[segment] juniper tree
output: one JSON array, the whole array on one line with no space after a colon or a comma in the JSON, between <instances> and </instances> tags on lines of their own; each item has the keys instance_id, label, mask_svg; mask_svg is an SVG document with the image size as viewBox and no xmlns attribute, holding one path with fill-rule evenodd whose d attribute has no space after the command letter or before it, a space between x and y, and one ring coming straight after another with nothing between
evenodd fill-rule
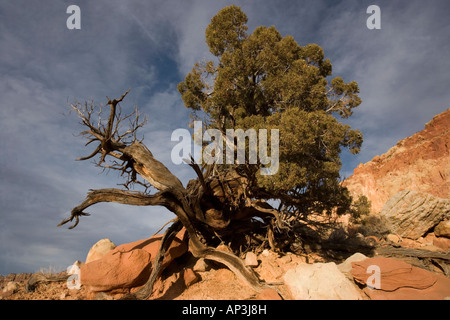
<instances>
[{"instance_id":1,"label":"juniper tree","mask_svg":"<svg viewBox=\"0 0 450 320\"><path fill-rule=\"evenodd\" d=\"M178 88L185 105L193 111L194 119L201 118L206 128L216 129L226 136L227 129L279 129L279 170L273 175L261 175L262 163L243 162L227 164L198 164L193 157L187 161L198 177L184 186L172 172L153 155L136 133L145 123L137 111L123 117L120 106L129 91L117 99L107 99L107 105L99 108L92 103L76 103L71 105L87 129L81 133L88 139L87 144L97 144L93 153L78 160L97 158L97 166L119 171L126 179L123 189L110 188L90 191L85 200L71 211L71 216L60 223L75 222L71 229L78 224L81 216L89 215L85 209L99 202L115 202L132 205L165 207L176 215L176 221L166 230L148 282L132 297L148 298L156 278L160 275L162 259L176 234L182 227L186 228L190 251L194 256L214 260L224 264L259 292L269 285L260 281L254 271L246 267L240 256L247 251L261 249L268 245L276 250L285 250L293 240L291 222L306 218L309 213L323 214L335 209L340 213L349 208L351 199L347 191L339 185L340 153L342 148L348 148L353 154L358 152L362 142L362 134L337 120L351 116L353 108L359 106L358 85L354 82L345 83L340 77L331 78L332 65L324 56L322 48L316 44L300 45L290 36L282 37L274 27L258 27L251 34L247 33L247 17L238 6L230 6L219 11L206 29L206 42L216 60L196 64ZM228 245L232 252L224 252L215 248L222 243ZM146 187L143 191L128 190L134 183ZM279 201L277 209L270 204L270 199ZM124 131L122 123L129 120L129 129ZM109 116L101 115L109 107Z\"/></svg>"},{"instance_id":2,"label":"juniper tree","mask_svg":"<svg viewBox=\"0 0 450 320\"><path fill-rule=\"evenodd\" d=\"M280 138L279 172L274 175L262 175L255 165L240 165L235 167L250 181L248 194L254 198L276 199L280 200L280 211L299 217L312 213L329 212L335 208L341 214L349 209L351 199L346 189L339 186L340 155L342 148L348 148L352 154L359 152L362 141L362 134L341 123L338 118L348 118L361 101L358 95L359 89L356 82L345 83L341 77L331 78L332 66L329 59L325 59L323 49L317 44L299 45L292 36L283 36L273 27L260 26L248 35L247 17L239 7L233 5L223 9L213 18L206 30L206 43L216 60L197 63L178 87L185 105L193 111L194 116L204 115L205 128L217 128L225 134L227 129L278 129Z\"/></svg>"}]
</instances>

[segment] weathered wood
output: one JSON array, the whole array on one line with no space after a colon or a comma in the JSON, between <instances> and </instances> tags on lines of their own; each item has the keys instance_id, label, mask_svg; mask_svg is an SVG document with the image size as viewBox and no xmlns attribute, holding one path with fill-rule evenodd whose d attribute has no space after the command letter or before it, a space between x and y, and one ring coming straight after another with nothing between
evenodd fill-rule
<instances>
[{"instance_id":1,"label":"weathered wood","mask_svg":"<svg viewBox=\"0 0 450 320\"><path fill-rule=\"evenodd\" d=\"M34 291L39 283L66 281L71 276L67 274L59 275L55 275L53 274L47 275L40 273L34 273L27 282L26 285L26 292L29 292Z\"/></svg>"},{"instance_id":2,"label":"weathered wood","mask_svg":"<svg viewBox=\"0 0 450 320\"><path fill-rule=\"evenodd\" d=\"M434 252L426 250L417 249L403 248L399 248L391 246L382 246L375 249L376 254L383 256L403 256L421 258L433 258L445 260L450 262L450 253L444 253Z\"/></svg>"},{"instance_id":3,"label":"weathered wood","mask_svg":"<svg viewBox=\"0 0 450 320\"><path fill-rule=\"evenodd\" d=\"M204 177L201 168L191 163L198 176L198 181L187 186L193 189L186 189L176 176L172 174L168 168L154 157L150 150L143 144L136 140L124 142L123 138L137 130L142 124L138 122L138 115L136 110L136 120L133 127L122 135L117 132L120 121L126 119L116 115L117 104L127 95L128 91L119 99L107 99L111 109L106 126L99 121L98 125L94 125L91 119L94 110L93 106L82 109L77 105L72 107L79 114L83 124L89 128L82 133L90 139L88 143L99 140L99 145L92 154L79 160L89 159L100 153L99 166L114 169L128 174L129 182L124 184L128 189L128 183L135 182L138 173L147 183L160 191L152 195L140 192L134 192L116 189L102 189L89 192L85 200L71 211L71 216L61 222L58 227L76 219L70 229L75 227L79 222L79 217L90 214L83 212L87 207L100 202L114 202L132 205L164 206L178 217L179 221L173 224L163 238L154 269L146 285L135 297L142 299L147 298L151 292L154 282L160 271L160 259L172 242L175 232L181 225L185 227L189 236L189 249L194 256L216 261L225 265L255 290L261 291L269 286L261 281L253 270L245 266L244 261L231 253L219 251L201 241L199 235L203 232L214 232L227 227L234 215L239 215L242 220L251 221L245 214L271 214L277 218L278 226L282 227L276 212L269 208L265 208L259 203L251 203L246 194L248 180L232 169L223 173L214 170L207 169ZM106 163L104 158L108 155L123 161L122 165L114 161L112 165Z\"/></svg>"},{"instance_id":4,"label":"weathered wood","mask_svg":"<svg viewBox=\"0 0 450 320\"><path fill-rule=\"evenodd\" d=\"M107 189L91 190L86 197L83 203L72 209L70 217L58 224L58 227L74 220L75 218L75 224L68 228L72 229L78 225L80 216L87 216L91 215L82 211L88 207L101 202L114 202L122 204L143 206L156 205L160 205L164 203L162 193L157 193L153 195L149 195L139 192L128 191L110 188L112 189Z\"/></svg>"},{"instance_id":5,"label":"weathered wood","mask_svg":"<svg viewBox=\"0 0 450 320\"><path fill-rule=\"evenodd\" d=\"M184 187L177 177L170 172L165 165L153 157L153 155L146 146L138 142L136 142L122 149L123 154L132 159L134 169L146 180L157 189L161 191L164 191L169 189L181 192L185 191Z\"/></svg>"}]
</instances>

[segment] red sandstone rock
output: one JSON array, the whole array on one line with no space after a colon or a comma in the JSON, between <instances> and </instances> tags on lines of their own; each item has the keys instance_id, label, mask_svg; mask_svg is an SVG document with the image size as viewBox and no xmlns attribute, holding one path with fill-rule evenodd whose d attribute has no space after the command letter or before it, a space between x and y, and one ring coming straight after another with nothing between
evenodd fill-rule
<instances>
[{"instance_id":1,"label":"red sandstone rock","mask_svg":"<svg viewBox=\"0 0 450 320\"><path fill-rule=\"evenodd\" d=\"M145 284L151 272L151 266L155 258L160 247L162 235L158 235L153 237L121 245L110 251L106 255L99 259L85 264L80 269L80 277L81 283L87 287L91 291L97 292L102 291L121 290L125 291ZM184 241L185 231L184 227L176 236L166 254L163 261L163 269L176 258L187 252L187 246Z\"/></svg>"},{"instance_id":2,"label":"red sandstone rock","mask_svg":"<svg viewBox=\"0 0 450 320\"><path fill-rule=\"evenodd\" d=\"M81 284L87 286L88 290L96 292L101 291L108 291L116 289L124 289L143 285L149 277L151 269L151 257L149 253L141 249L137 249L129 251L124 251L116 248L108 253L102 258L83 265L80 270L80 276Z\"/></svg>"},{"instance_id":3,"label":"red sandstone rock","mask_svg":"<svg viewBox=\"0 0 450 320\"><path fill-rule=\"evenodd\" d=\"M450 220L446 220L442 221L435 227L434 232L437 235L435 236L450 238Z\"/></svg>"},{"instance_id":4,"label":"red sandstone rock","mask_svg":"<svg viewBox=\"0 0 450 320\"><path fill-rule=\"evenodd\" d=\"M411 265L405 262L390 258L379 257L375 258L371 258L352 263L352 275L355 280L361 284L366 285L368 278L373 275L373 272L367 272L369 267L374 265L380 267L380 288L374 289L364 288L364 292L372 299L376 300L395 299L409 300L420 299L432 299L430 300L441 299L450 296L450 279L445 277Z\"/></svg>"},{"instance_id":5,"label":"red sandstone rock","mask_svg":"<svg viewBox=\"0 0 450 320\"><path fill-rule=\"evenodd\" d=\"M355 281L365 285L368 279L374 272L366 272L371 265L377 266L380 268L381 276L380 280L381 290L386 291L393 291L402 287L410 287L420 289L424 289L433 285L436 281L434 274L425 270L413 266L405 262L391 258L379 257L375 258L370 258L362 261L352 262L352 269L351 273Z\"/></svg>"},{"instance_id":6,"label":"red sandstone rock","mask_svg":"<svg viewBox=\"0 0 450 320\"><path fill-rule=\"evenodd\" d=\"M188 287L199 281L200 279L199 275L196 273L190 268L186 269L185 269L183 273L183 277L185 286Z\"/></svg>"},{"instance_id":7,"label":"red sandstone rock","mask_svg":"<svg viewBox=\"0 0 450 320\"><path fill-rule=\"evenodd\" d=\"M433 245L441 249L446 252L449 252L450 250L450 239L442 237L434 237L433 240Z\"/></svg>"},{"instance_id":8,"label":"red sandstone rock","mask_svg":"<svg viewBox=\"0 0 450 320\"><path fill-rule=\"evenodd\" d=\"M450 279L449 279L442 275L437 274L436 276L437 280L435 284L428 288L420 290L419 289L404 287L391 292L380 290L365 288L363 291L368 295L371 300L442 300L450 297Z\"/></svg>"},{"instance_id":9,"label":"red sandstone rock","mask_svg":"<svg viewBox=\"0 0 450 320\"><path fill-rule=\"evenodd\" d=\"M147 239L144 239L129 243L120 245L114 250L128 251L136 249L140 249L144 250L150 254L153 263L156 256L160 247L162 235L157 235ZM163 261L163 268L167 266L170 262L187 252L187 246L184 240L186 231L184 227L177 235L173 241L167 252Z\"/></svg>"},{"instance_id":10,"label":"red sandstone rock","mask_svg":"<svg viewBox=\"0 0 450 320\"><path fill-rule=\"evenodd\" d=\"M450 143L449 125L450 121L450 108L435 117L425 125L425 129L399 142L387 152L380 156L376 156L366 164L361 164L354 170L353 175L344 181L343 185L347 187L354 198L361 194L365 195L372 202L372 213L380 212L387 200L400 191L406 189L428 193L436 197L445 199L450 197L450 156L448 150Z\"/></svg>"}]
</instances>

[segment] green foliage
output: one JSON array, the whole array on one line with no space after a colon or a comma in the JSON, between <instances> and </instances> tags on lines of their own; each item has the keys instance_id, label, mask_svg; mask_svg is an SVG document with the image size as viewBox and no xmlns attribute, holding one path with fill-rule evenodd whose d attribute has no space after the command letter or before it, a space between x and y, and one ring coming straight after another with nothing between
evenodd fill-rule
<instances>
[{"instance_id":1,"label":"green foliage","mask_svg":"<svg viewBox=\"0 0 450 320\"><path fill-rule=\"evenodd\" d=\"M361 224L358 226L357 231L367 237L372 235L379 237L391 233L388 221L384 217L375 215L368 215L361 218Z\"/></svg>"},{"instance_id":2,"label":"green foliage","mask_svg":"<svg viewBox=\"0 0 450 320\"><path fill-rule=\"evenodd\" d=\"M353 220L355 221L359 221L364 219L370 214L371 210L371 203L365 195L359 195L358 199L352 203L351 210L351 215Z\"/></svg>"},{"instance_id":3,"label":"green foliage","mask_svg":"<svg viewBox=\"0 0 450 320\"><path fill-rule=\"evenodd\" d=\"M206 41L212 54L217 57L217 64L212 61L197 63L178 88L186 107L196 111L202 111L207 115L210 128L216 128L224 132L228 129L279 129L280 139L280 167L278 173L272 176L262 176L257 169L247 166L256 182L252 195L280 199L284 208L303 214L311 211L328 210L337 206L339 212L349 209L351 201L346 189L339 185L340 156L341 148L347 148L354 154L359 152L362 141L362 134L339 122L336 115L346 119L361 102L358 96L359 89L356 82L345 83L341 77L331 78L332 66L329 59L325 59L323 49L316 44L299 45L292 36L283 36L273 27L258 26L251 34L247 33L247 15L238 7L233 5L220 10L206 29Z\"/></svg>"}]
</instances>

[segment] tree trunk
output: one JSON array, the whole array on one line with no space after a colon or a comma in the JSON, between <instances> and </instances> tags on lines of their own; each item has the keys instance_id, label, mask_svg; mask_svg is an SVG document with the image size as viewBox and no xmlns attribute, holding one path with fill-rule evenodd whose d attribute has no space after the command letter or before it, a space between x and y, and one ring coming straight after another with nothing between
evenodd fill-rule
<instances>
[{"instance_id":1,"label":"tree trunk","mask_svg":"<svg viewBox=\"0 0 450 320\"><path fill-rule=\"evenodd\" d=\"M234 254L217 250L206 242L217 234L232 234L231 222L242 221L248 223L252 216L266 217L273 214L278 220L276 211L266 206L260 201L251 201L246 194L246 179L233 170L220 173L211 166L202 169L191 160L190 164L197 174L198 178L190 181L186 189L171 171L154 157L150 150L135 138L135 131L143 124L138 122L138 114L133 128L121 135L118 131L120 121L129 117L119 118L115 116L118 103L126 96L127 92L119 99L107 102L111 107L111 112L106 125L100 123L96 126L90 121L95 107L87 105L83 108L78 104L72 106L89 130L82 132L90 138L89 143L98 141L99 145L91 155L80 160L90 159L97 154L101 155L98 166L118 170L128 175L128 181L124 184L127 188L130 183L138 183L137 175L146 180L138 184L157 189L155 194L117 189L105 189L89 191L85 200L71 211L71 216L61 222L58 227L74 220L76 221L70 228L77 226L80 217L90 215L83 211L90 206L100 202L114 202L131 205L150 206L160 205L165 207L176 215L178 219L168 230L165 235L149 280L139 292L127 298L147 299L151 294L154 282L161 271L160 261L169 247L176 233L183 225L186 229L189 237L189 249L195 257L217 261L225 265L258 293L269 286L259 280L255 272L244 264L243 260ZM111 164L106 163L106 155L124 162L120 165L115 161ZM131 133L133 140L127 141Z\"/></svg>"}]
</instances>

